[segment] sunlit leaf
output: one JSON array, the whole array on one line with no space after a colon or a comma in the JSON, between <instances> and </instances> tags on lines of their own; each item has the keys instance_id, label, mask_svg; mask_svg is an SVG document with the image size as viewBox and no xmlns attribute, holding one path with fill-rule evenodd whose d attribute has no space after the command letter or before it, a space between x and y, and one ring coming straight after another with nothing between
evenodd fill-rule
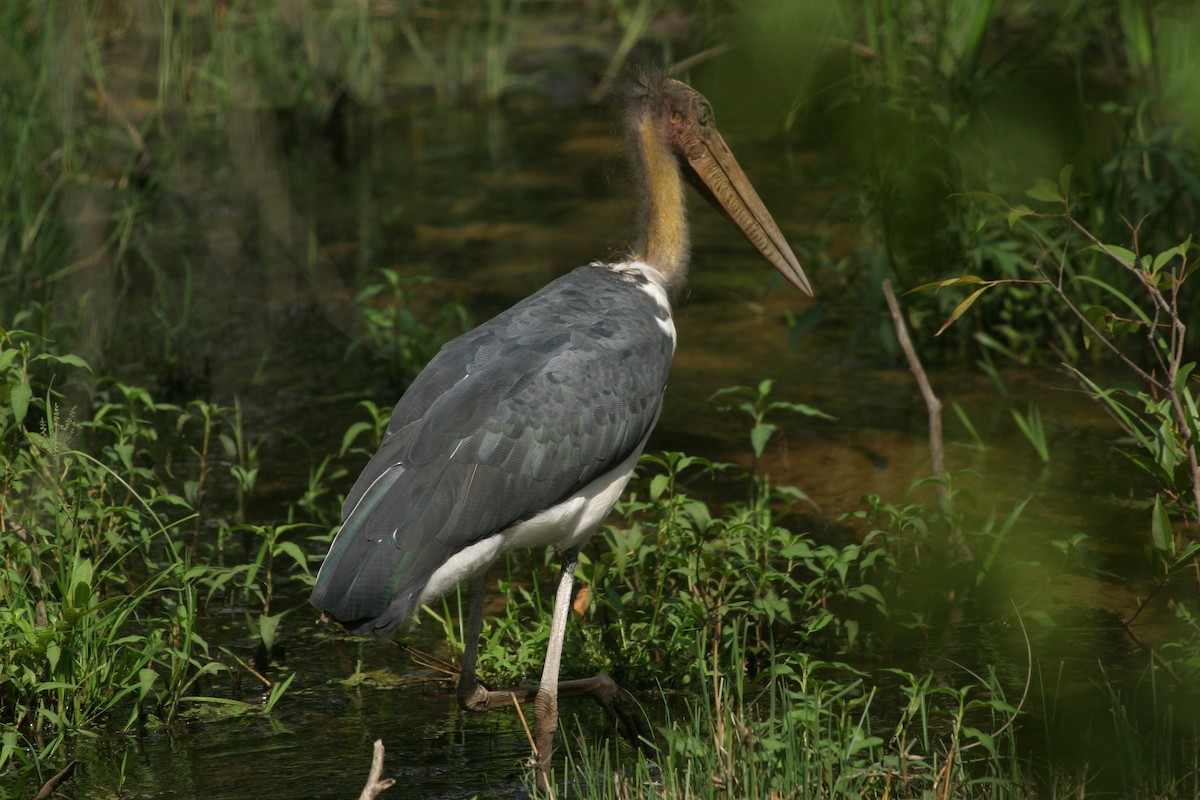
<instances>
[{"instance_id":1,"label":"sunlit leaf","mask_svg":"<svg viewBox=\"0 0 1200 800\"><path fill-rule=\"evenodd\" d=\"M1175 540L1169 516L1161 501L1161 495L1156 494L1152 515L1152 542L1156 551L1169 558L1173 558L1175 550Z\"/></svg>"},{"instance_id":2,"label":"sunlit leaf","mask_svg":"<svg viewBox=\"0 0 1200 800\"><path fill-rule=\"evenodd\" d=\"M1113 312L1107 307L1102 305L1091 305L1083 309L1084 317L1096 330L1105 333L1112 333L1112 320L1115 316ZM1085 347L1090 345L1090 341L1085 335Z\"/></svg>"},{"instance_id":3,"label":"sunlit leaf","mask_svg":"<svg viewBox=\"0 0 1200 800\"><path fill-rule=\"evenodd\" d=\"M1167 264L1173 259L1177 257L1181 259L1186 260L1187 251L1190 249L1192 236L1189 236L1185 241L1174 247L1157 254L1152 260L1150 270L1152 274L1156 274Z\"/></svg>"},{"instance_id":4,"label":"sunlit leaf","mask_svg":"<svg viewBox=\"0 0 1200 800\"><path fill-rule=\"evenodd\" d=\"M961 276L923 284L908 290L903 294L908 294L929 289L939 290L943 288L960 285L991 283L975 275L968 274Z\"/></svg>"},{"instance_id":5,"label":"sunlit leaf","mask_svg":"<svg viewBox=\"0 0 1200 800\"><path fill-rule=\"evenodd\" d=\"M1061 203L1065 202L1065 198L1054 182L1044 178L1038 178L1033 187L1026 191L1026 195L1034 199L1047 202L1054 202Z\"/></svg>"},{"instance_id":6,"label":"sunlit leaf","mask_svg":"<svg viewBox=\"0 0 1200 800\"><path fill-rule=\"evenodd\" d=\"M1118 245L1108 244L1102 245L1092 245L1087 249L1097 250L1117 259L1124 266L1130 268L1135 266L1137 259L1136 255L1129 249Z\"/></svg>"},{"instance_id":7,"label":"sunlit leaf","mask_svg":"<svg viewBox=\"0 0 1200 800\"><path fill-rule=\"evenodd\" d=\"M767 442L777 429L775 425L768 423L763 423L752 428L750 432L750 437L752 445L756 458L761 457L764 449Z\"/></svg>"},{"instance_id":8,"label":"sunlit leaf","mask_svg":"<svg viewBox=\"0 0 1200 800\"><path fill-rule=\"evenodd\" d=\"M277 543L275 547L275 555L285 554L289 556L296 565L307 571L307 557L303 550L294 542L285 541Z\"/></svg>"},{"instance_id":9,"label":"sunlit leaf","mask_svg":"<svg viewBox=\"0 0 1200 800\"><path fill-rule=\"evenodd\" d=\"M139 670L138 677L138 684L139 700L144 700L150 693L155 683L158 679L158 674L154 669L146 667Z\"/></svg>"},{"instance_id":10,"label":"sunlit leaf","mask_svg":"<svg viewBox=\"0 0 1200 800\"><path fill-rule=\"evenodd\" d=\"M265 649L269 652L272 650L277 630L283 616L282 614L269 615L263 613L259 618L259 635Z\"/></svg>"},{"instance_id":11,"label":"sunlit leaf","mask_svg":"<svg viewBox=\"0 0 1200 800\"><path fill-rule=\"evenodd\" d=\"M14 418L14 423L19 425L24 421L32 395L32 390L27 376L22 375L21 381L13 385L10 392L10 403Z\"/></svg>"},{"instance_id":12,"label":"sunlit leaf","mask_svg":"<svg viewBox=\"0 0 1200 800\"><path fill-rule=\"evenodd\" d=\"M992 284L988 284L979 288L969 295L955 307L949 318L939 329L935 335L939 335L943 332L966 312L973 304L983 292L990 288Z\"/></svg>"},{"instance_id":13,"label":"sunlit leaf","mask_svg":"<svg viewBox=\"0 0 1200 800\"><path fill-rule=\"evenodd\" d=\"M976 728L968 726L963 726L962 731L964 736L974 739L980 742L991 754L995 755L997 751L994 739L990 734Z\"/></svg>"},{"instance_id":14,"label":"sunlit leaf","mask_svg":"<svg viewBox=\"0 0 1200 800\"><path fill-rule=\"evenodd\" d=\"M1196 367L1196 362L1192 361L1185 364L1180 367L1177 372L1174 390L1178 393L1183 391L1189 377Z\"/></svg>"},{"instance_id":15,"label":"sunlit leaf","mask_svg":"<svg viewBox=\"0 0 1200 800\"><path fill-rule=\"evenodd\" d=\"M365 422L358 422L350 426L344 434L339 455L345 455L348 451L350 447L360 434L373 430L373 426Z\"/></svg>"},{"instance_id":16,"label":"sunlit leaf","mask_svg":"<svg viewBox=\"0 0 1200 800\"><path fill-rule=\"evenodd\" d=\"M54 673L61 657L61 647L56 644L50 644L46 649L45 656L47 660L49 671L52 675ZM44 689L46 684L42 684Z\"/></svg>"}]
</instances>

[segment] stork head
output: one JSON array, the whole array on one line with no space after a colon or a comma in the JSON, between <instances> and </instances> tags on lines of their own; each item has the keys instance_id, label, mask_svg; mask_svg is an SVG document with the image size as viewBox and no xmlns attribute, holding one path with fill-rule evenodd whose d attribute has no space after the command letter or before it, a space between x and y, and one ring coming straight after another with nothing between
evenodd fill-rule
<instances>
[{"instance_id":1,"label":"stork head","mask_svg":"<svg viewBox=\"0 0 1200 800\"><path fill-rule=\"evenodd\" d=\"M633 76L627 85L629 123L636 145L643 155L644 188L650 208L645 250L655 250L655 236L662 240L662 249L682 248L682 257L686 259L686 223L682 215L673 226L656 220L654 208L667 208L674 200L657 195L670 192L671 176L664 174L669 168L664 159L654 157L654 151L667 151L674 155L674 168L742 232L751 243L788 281L811 297L812 288L789 245L716 128L712 109L706 98L694 89L661 73L644 72ZM677 231L660 230L674 226ZM671 237L680 238L672 246Z\"/></svg>"}]
</instances>

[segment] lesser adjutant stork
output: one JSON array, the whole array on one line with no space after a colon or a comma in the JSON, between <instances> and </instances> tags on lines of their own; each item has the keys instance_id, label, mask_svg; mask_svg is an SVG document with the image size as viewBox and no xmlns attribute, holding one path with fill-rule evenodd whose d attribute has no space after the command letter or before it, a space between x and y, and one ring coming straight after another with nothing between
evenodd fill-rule
<instances>
[{"instance_id":1,"label":"lesser adjutant stork","mask_svg":"<svg viewBox=\"0 0 1200 800\"><path fill-rule=\"evenodd\" d=\"M627 80L627 120L643 202L639 235L628 257L613 263L594 263L573 270L496 317L445 345L398 401L378 452L368 463L345 501L342 525L318 574L310 603L357 634L393 635L422 605L438 600L465 579L473 581L458 698L464 708L478 712L534 698L536 711L535 754L540 786L548 787L551 744L557 724L557 695L587 693L599 699L631 741L646 733L631 699L606 677L559 683L559 666L578 551L610 512L632 472L660 413L676 340L670 305L685 283L690 247L683 182L687 178L794 286L811 295L811 287L786 241L716 129L709 102L695 90L662 74L642 73ZM482 575L504 553L515 548L554 545L562 554L562 568L540 686L489 691L475 680L475 662L482 621Z\"/></svg>"}]
</instances>

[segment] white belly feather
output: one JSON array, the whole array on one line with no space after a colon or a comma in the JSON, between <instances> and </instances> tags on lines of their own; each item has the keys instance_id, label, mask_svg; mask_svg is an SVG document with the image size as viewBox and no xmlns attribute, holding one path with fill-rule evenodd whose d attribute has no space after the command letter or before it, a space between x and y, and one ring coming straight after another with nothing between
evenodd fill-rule
<instances>
[{"instance_id":1,"label":"white belly feather","mask_svg":"<svg viewBox=\"0 0 1200 800\"><path fill-rule=\"evenodd\" d=\"M646 442L644 438L637 448L620 464L597 478L571 497L529 519L519 522L499 533L485 538L459 551L434 572L419 599L419 604L428 604L446 595L459 583L484 571L504 553L519 548L554 545L559 551L582 545L600 525L618 500L636 465Z\"/></svg>"}]
</instances>

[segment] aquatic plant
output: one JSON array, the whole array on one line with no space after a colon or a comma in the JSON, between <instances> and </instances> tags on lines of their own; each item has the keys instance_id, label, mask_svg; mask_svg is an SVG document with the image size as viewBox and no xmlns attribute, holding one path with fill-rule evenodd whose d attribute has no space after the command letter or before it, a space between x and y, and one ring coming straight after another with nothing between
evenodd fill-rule
<instances>
[{"instance_id":1,"label":"aquatic plant","mask_svg":"<svg viewBox=\"0 0 1200 800\"><path fill-rule=\"evenodd\" d=\"M713 658L713 668L695 693L667 707L659 750L652 759L639 758L631 769L614 770L615 752L607 743L593 741L581 731L566 758L564 797L622 800L665 796L696 799L726 797L796 798L857 797L938 797L1027 798L1031 776L1019 758L1013 724L1020 711L1007 702L994 674L959 687L936 686L931 679L895 669L891 686L870 685L865 674L843 663L823 661L800 653L775 657L758 677ZM699 651L694 657L707 660L709 655ZM899 707L899 714L883 710Z\"/></svg>"},{"instance_id":2,"label":"aquatic plant","mask_svg":"<svg viewBox=\"0 0 1200 800\"><path fill-rule=\"evenodd\" d=\"M414 306L414 294L419 288L434 283L435 279L429 276L404 277L392 269L381 269L377 272L383 280L366 284L358 293L355 304L362 309L363 336L347 345L346 358L365 348L373 354L372 363L378 365L384 377L395 388L402 392L447 341L471 328L470 319L462 303L450 300L431 313L418 314Z\"/></svg>"},{"instance_id":3,"label":"aquatic plant","mask_svg":"<svg viewBox=\"0 0 1200 800\"><path fill-rule=\"evenodd\" d=\"M304 569L307 557L282 537L288 526L270 528L256 559L243 568L229 571L193 559L202 512L204 480L179 480L179 474L204 475L208 448L184 446L196 459L170 457L182 446L169 432L186 430L189 420L205 420L209 434L226 419L220 408L195 412L155 401L146 390L104 381L92 407L73 405L65 393L89 367L79 356L55 353L38 337L20 330L0 330L0 582L0 704L5 710L0 768L27 779L50 765L67 734L93 729L103 721L125 730L175 718L187 705L211 700L197 691L205 679L229 669L199 631L205 594L211 599L234 573L243 576L245 589L263 598L263 613L256 620L263 639L269 645L271 559L286 555ZM235 437L227 441L233 459L228 468L243 490L248 486L246 449ZM270 707L286 690L287 681L268 681Z\"/></svg>"}]
</instances>

